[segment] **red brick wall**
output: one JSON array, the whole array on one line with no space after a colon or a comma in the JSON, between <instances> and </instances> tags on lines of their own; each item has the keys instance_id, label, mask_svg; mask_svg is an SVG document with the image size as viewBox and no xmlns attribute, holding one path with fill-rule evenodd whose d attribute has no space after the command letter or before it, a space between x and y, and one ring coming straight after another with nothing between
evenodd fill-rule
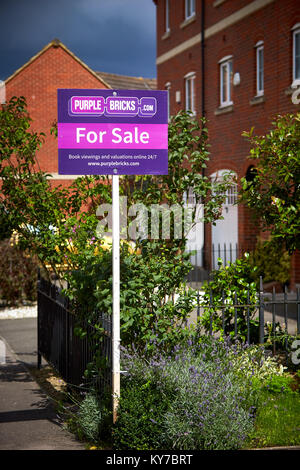
<instances>
[{"instance_id":1,"label":"red brick wall","mask_svg":"<svg viewBox=\"0 0 300 470\"><path fill-rule=\"evenodd\" d=\"M57 88L107 88L99 80L62 47L51 46L10 80L6 83L6 89L7 101L12 96L25 96L27 101L29 114L33 121L32 126L33 131L44 132L46 135L45 142L38 155L39 164L43 171L54 172L58 172L58 162L57 139L50 135L50 129L54 121L57 120ZM65 180L60 182L65 186L67 184Z\"/></svg>"},{"instance_id":2,"label":"red brick wall","mask_svg":"<svg viewBox=\"0 0 300 470\"><path fill-rule=\"evenodd\" d=\"M298 251L297 251L293 254L291 262L292 266L291 273L290 287L292 290L296 290L296 288L300 288L300 252Z\"/></svg>"},{"instance_id":3,"label":"red brick wall","mask_svg":"<svg viewBox=\"0 0 300 470\"><path fill-rule=\"evenodd\" d=\"M209 131L211 158L207 171L207 175L221 169L230 169L235 171L239 177L245 176L247 169L252 162L247 159L249 152L249 143L241 134L255 126L255 132L260 135L269 131L273 119L276 115L299 110L291 101L291 95L286 93L292 82L292 28L300 19L299 4L297 0L275 1L206 39L205 46L205 108ZM170 100L171 114L175 113L184 107L185 100L184 77L188 72L196 72L195 87L195 100L197 113L201 114L202 107L201 98L201 42L193 46L157 66L158 89L164 89L166 82L171 82ZM196 0L197 19L184 28L180 28L184 18L184 0L178 0L174 9L171 4L170 27L171 31L169 36L162 40L164 31L163 0L157 0L157 49L158 57L178 45L201 32L201 0ZM219 69L219 61L226 55L233 55L233 72L239 72L242 82L233 88L233 109L230 113L215 115L220 104ZM252 2L248 0L227 0L215 8L213 0L206 1L205 24L206 29ZM246 207L239 206L239 244L244 248L252 247L256 241L257 232L255 224L250 220ZM264 102L256 105L249 104L256 94L256 51L254 46L260 40L264 40ZM175 94L177 90L181 92L181 103L175 103ZM208 226L205 239L210 242L210 228Z\"/></svg>"}]
</instances>

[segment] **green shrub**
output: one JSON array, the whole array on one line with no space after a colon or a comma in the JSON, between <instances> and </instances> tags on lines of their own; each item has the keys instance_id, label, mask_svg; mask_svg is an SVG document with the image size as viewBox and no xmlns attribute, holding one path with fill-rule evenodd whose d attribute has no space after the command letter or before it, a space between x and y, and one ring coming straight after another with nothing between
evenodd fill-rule
<instances>
[{"instance_id":1,"label":"green shrub","mask_svg":"<svg viewBox=\"0 0 300 470\"><path fill-rule=\"evenodd\" d=\"M29 253L22 251L15 242L9 239L0 242L0 298L10 305L16 305L20 303L24 300L36 301L37 262L31 257Z\"/></svg>"},{"instance_id":2,"label":"green shrub","mask_svg":"<svg viewBox=\"0 0 300 470\"><path fill-rule=\"evenodd\" d=\"M126 345L134 342L136 346L142 349L147 345L150 351L154 341L160 341L167 348L179 343L186 333L184 326L189 314L193 310L195 302L195 291L186 287L182 280L190 270L189 255L179 252L177 247L168 247L165 243L145 242L142 254L131 252L126 244L121 244L121 259L120 263L121 277L120 302L120 314L122 343ZM89 318L92 322L93 312L98 311L112 313L112 275L111 252L107 250L99 250L98 256L82 254L80 270L74 271L69 278L69 289L67 294L71 300L75 299L79 305L88 305L91 313ZM83 321L88 319L85 311Z\"/></svg>"},{"instance_id":3,"label":"green shrub","mask_svg":"<svg viewBox=\"0 0 300 470\"><path fill-rule=\"evenodd\" d=\"M277 362L276 358L266 354L266 349L262 346L253 345L245 347L238 343L237 342L235 349L230 354L230 358L232 366L240 377L251 381L253 385L259 389L263 388L273 377L283 377L287 368Z\"/></svg>"},{"instance_id":4,"label":"green shrub","mask_svg":"<svg viewBox=\"0 0 300 470\"><path fill-rule=\"evenodd\" d=\"M120 450L143 450L158 449L162 448L161 435L161 429L163 425L164 415L168 407L168 401L162 398L161 394L153 381L144 381L143 385L138 382L125 380L122 384L120 401L117 422L113 429L113 444L115 449Z\"/></svg>"},{"instance_id":5,"label":"green shrub","mask_svg":"<svg viewBox=\"0 0 300 470\"><path fill-rule=\"evenodd\" d=\"M253 273L253 280L258 283L260 275L265 282L277 281L283 286L289 282L291 270L291 255L285 250L283 246L279 246L275 242L258 240L255 250L250 254L249 261L251 265L257 268Z\"/></svg>"},{"instance_id":6,"label":"green shrub","mask_svg":"<svg viewBox=\"0 0 300 470\"><path fill-rule=\"evenodd\" d=\"M90 441L95 442L98 440L100 432L100 428L102 420L101 410L100 403L97 397L94 393L88 393L85 397L81 403L80 403L78 415L78 425L82 432L85 438Z\"/></svg>"},{"instance_id":7,"label":"green shrub","mask_svg":"<svg viewBox=\"0 0 300 470\"><path fill-rule=\"evenodd\" d=\"M257 286L253 279L253 275L255 268L249 262L249 255L247 252L242 259L237 259L234 263L224 266L222 259L218 259L219 269L212 272L212 281L204 283L203 288L204 293L201 300L201 305L204 309L204 313L201 317L201 325L208 331L220 332L226 336L235 336L235 311L237 311L237 321L236 328L238 337L244 341L247 339L247 316L249 313L250 340L252 342L258 339L258 322L254 319L257 301ZM234 304L242 305L235 310ZM250 307L245 306L250 305Z\"/></svg>"}]
</instances>

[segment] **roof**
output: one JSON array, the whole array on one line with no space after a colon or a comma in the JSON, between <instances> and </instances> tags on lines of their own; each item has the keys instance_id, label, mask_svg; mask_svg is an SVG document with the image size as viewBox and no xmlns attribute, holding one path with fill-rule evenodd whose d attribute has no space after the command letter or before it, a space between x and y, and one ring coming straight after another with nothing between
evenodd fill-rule
<instances>
[{"instance_id":1,"label":"roof","mask_svg":"<svg viewBox=\"0 0 300 470\"><path fill-rule=\"evenodd\" d=\"M40 51L30 59L5 80L5 84L11 80L18 74L38 58L51 47L56 47L54 48L60 47L71 56L81 65L88 71L96 78L105 86L110 89L110 86L105 82L103 78L96 73L67 48L59 39L55 39L49 43Z\"/></svg>"},{"instance_id":2,"label":"roof","mask_svg":"<svg viewBox=\"0 0 300 470\"><path fill-rule=\"evenodd\" d=\"M96 72L97 75L104 81L113 89L139 89L144 90L142 89L156 90L157 86L157 80L154 78L149 78L128 76L115 74L104 72Z\"/></svg>"},{"instance_id":3,"label":"roof","mask_svg":"<svg viewBox=\"0 0 300 470\"><path fill-rule=\"evenodd\" d=\"M150 78L136 77L121 75L114 74L103 72L96 72L89 67L74 54L58 39L55 39L49 43L40 51L30 59L21 67L5 80L6 83L11 80L18 74L33 62L51 47L60 47L63 49L87 70L105 86L108 88L117 89L146 89L155 90L157 86L157 82L155 78Z\"/></svg>"}]
</instances>

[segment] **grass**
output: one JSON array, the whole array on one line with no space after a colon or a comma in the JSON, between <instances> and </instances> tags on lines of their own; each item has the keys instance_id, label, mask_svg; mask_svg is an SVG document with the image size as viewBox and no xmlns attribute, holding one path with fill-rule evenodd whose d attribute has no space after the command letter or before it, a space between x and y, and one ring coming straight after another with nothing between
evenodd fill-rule
<instances>
[{"instance_id":1,"label":"grass","mask_svg":"<svg viewBox=\"0 0 300 470\"><path fill-rule=\"evenodd\" d=\"M300 446L300 397L299 388L295 390L295 387L293 387L295 391L291 392L275 393L263 390L257 412L255 423L255 429L245 447L249 448L280 447L281 446Z\"/></svg>"}]
</instances>

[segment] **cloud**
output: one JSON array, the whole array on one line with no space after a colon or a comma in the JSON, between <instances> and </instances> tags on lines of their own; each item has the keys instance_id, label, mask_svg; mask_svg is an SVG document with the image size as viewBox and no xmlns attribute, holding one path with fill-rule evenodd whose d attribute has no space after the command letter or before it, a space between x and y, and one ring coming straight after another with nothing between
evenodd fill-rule
<instances>
[{"instance_id":1,"label":"cloud","mask_svg":"<svg viewBox=\"0 0 300 470\"><path fill-rule=\"evenodd\" d=\"M55 37L59 38L69 48L93 69L122 74L134 75L155 76L155 7L152 0L7 0L1 0L0 57L0 79L6 78Z\"/></svg>"}]
</instances>

